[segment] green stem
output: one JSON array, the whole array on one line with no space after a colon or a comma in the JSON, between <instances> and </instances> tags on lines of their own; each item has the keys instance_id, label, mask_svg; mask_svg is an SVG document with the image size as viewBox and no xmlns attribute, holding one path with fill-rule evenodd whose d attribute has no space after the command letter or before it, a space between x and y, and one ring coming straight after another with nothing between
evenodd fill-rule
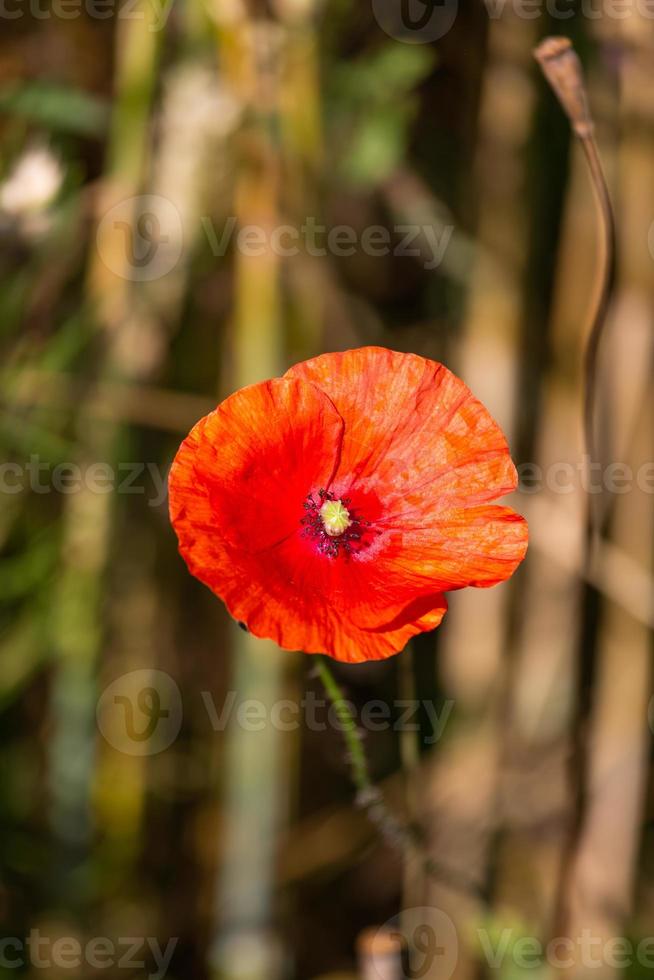
<instances>
[{"instance_id":1,"label":"green stem","mask_svg":"<svg viewBox=\"0 0 654 980\"><path fill-rule=\"evenodd\" d=\"M367 760L354 714L333 674L327 656L316 657L316 669L326 693L336 712L348 751L352 779L357 791L357 805L366 811L368 817L387 842L405 854L419 860L425 873L434 879L466 894L472 894L486 901L486 897L479 885L451 869L444 868L426 855L420 833L417 828L400 820L388 809L383 794L371 779Z\"/></svg>"},{"instance_id":2,"label":"green stem","mask_svg":"<svg viewBox=\"0 0 654 980\"><path fill-rule=\"evenodd\" d=\"M353 781L359 794L367 795L371 790L377 792L370 777L367 760L356 721L349 704L345 699L341 688L334 676L329 665L327 657L319 656L317 660L317 672L328 696L336 711L350 759Z\"/></svg>"}]
</instances>

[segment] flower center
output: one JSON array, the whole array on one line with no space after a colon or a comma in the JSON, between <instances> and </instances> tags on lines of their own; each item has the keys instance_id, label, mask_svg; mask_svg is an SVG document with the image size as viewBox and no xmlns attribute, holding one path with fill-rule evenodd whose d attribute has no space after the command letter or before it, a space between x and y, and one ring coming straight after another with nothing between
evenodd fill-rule
<instances>
[{"instance_id":1,"label":"flower center","mask_svg":"<svg viewBox=\"0 0 654 980\"><path fill-rule=\"evenodd\" d=\"M339 537L352 523L349 512L341 500L326 500L320 508L319 513L323 523L326 533L331 537Z\"/></svg>"},{"instance_id":2,"label":"flower center","mask_svg":"<svg viewBox=\"0 0 654 980\"><path fill-rule=\"evenodd\" d=\"M368 522L360 518L354 510L349 509L350 498L336 498L333 493L320 488L317 501L312 493L308 495L304 504L305 513L300 522L303 527L303 537L313 539L319 552L331 558L336 558L341 554L348 556L364 547L365 543L362 539L364 534L370 526Z\"/></svg>"}]
</instances>

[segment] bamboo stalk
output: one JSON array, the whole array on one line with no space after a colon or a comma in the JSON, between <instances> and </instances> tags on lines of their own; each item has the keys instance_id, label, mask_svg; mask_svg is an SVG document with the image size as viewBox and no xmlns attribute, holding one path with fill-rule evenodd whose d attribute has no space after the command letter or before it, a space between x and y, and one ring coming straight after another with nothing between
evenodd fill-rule
<instances>
[{"instance_id":1,"label":"bamboo stalk","mask_svg":"<svg viewBox=\"0 0 654 980\"><path fill-rule=\"evenodd\" d=\"M98 663L103 641L103 628L100 618L100 592L109 552L113 502L108 494L96 494L85 484L78 492L68 497L63 518L62 560L55 605L55 640L56 668L52 694L53 736L50 743L50 779L53 825L64 843L61 852L65 872L73 872L80 848L86 858L94 822L98 821L110 835L117 816L115 807L104 808L101 792L92 803L92 792L104 783L102 764L95 768L95 719ZM150 30L153 8L144 1L133 19L120 20L117 46L116 97L112 119L107 182L108 194L99 201L98 222L105 209L138 189L147 157L148 136L147 123L156 70L158 32ZM111 337L101 371L111 376L118 368L113 354L119 348L126 315L129 278L123 266L106 265L95 242L89 256L87 293L105 338ZM77 434L84 449L77 460L82 468L100 459L111 464L117 458L121 429L111 421L103 425L92 422L84 412L87 395L77 407ZM130 833L135 834L141 810L139 800L143 793L142 760L122 756L123 777L133 788L133 805L118 819L121 837L125 838L125 819L130 818ZM111 226L108 234L116 236L114 255L125 256L123 236ZM57 887L65 894L71 888L66 873L56 877ZM134 362L128 355L120 365L128 371Z\"/></svg>"},{"instance_id":2,"label":"bamboo stalk","mask_svg":"<svg viewBox=\"0 0 654 980\"><path fill-rule=\"evenodd\" d=\"M516 349L524 315L524 279L529 230L522 201L525 185L524 150L529 134L534 95L529 61L535 25L508 12L500 19L491 22L480 109L476 172L479 189L478 248L473 265L459 357L459 372L501 424L511 443L516 430L518 381L516 369ZM431 827L431 854L447 854L447 860L484 890L497 818L496 807L504 705L501 687L507 683L506 649L510 586L491 590L471 590L453 597L439 645L444 690L456 700L456 713L463 727L435 757L424 803ZM431 887L427 903L443 910L452 918L462 938L481 913L480 902L473 896L463 897L441 887ZM453 977L460 980L476 975L476 952L462 941ZM474 727L464 726L467 718L474 720Z\"/></svg>"},{"instance_id":3,"label":"bamboo stalk","mask_svg":"<svg viewBox=\"0 0 654 980\"><path fill-rule=\"evenodd\" d=\"M213 936L209 951L209 965L212 975L223 980L274 980L283 973L283 948L277 931L274 898L277 836L285 823L289 800L289 737L269 726L259 734L233 727L229 730L224 751L224 813L222 843L223 861L217 875ZM252 121L238 144L240 167L235 190L235 212L240 227L253 224L270 232L279 223L280 149L272 133L278 112L279 33L274 22L254 22L238 4L230 11L216 10L219 49L223 57L226 85L252 113ZM223 363L230 389L281 374L285 362L279 258L269 246L258 257L238 252L235 259L235 305L229 350ZM292 657L268 641L261 641L235 628L233 635L232 684L243 698L254 697L269 708L285 693Z\"/></svg>"}]
</instances>

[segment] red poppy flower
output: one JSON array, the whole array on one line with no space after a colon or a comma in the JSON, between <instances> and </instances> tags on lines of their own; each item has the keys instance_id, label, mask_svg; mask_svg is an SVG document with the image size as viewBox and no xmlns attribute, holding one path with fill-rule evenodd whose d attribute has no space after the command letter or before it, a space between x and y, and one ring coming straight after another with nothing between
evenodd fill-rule
<instances>
[{"instance_id":1,"label":"red poppy flower","mask_svg":"<svg viewBox=\"0 0 654 980\"><path fill-rule=\"evenodd\" d=\"M242 622L257 636L271 638L284 648L326 653L341 661L354 662L386 658L402 649L411 636L438 626L447 608L444 592L468 586L492 586L511 576L528 547L526 521L511 509L488 503L516 488L517 478L502 431L466 386L441 364L416 356L373 347L322 356L294 366L285 376L239 390L197 423L178 451L169 478L171 519L189 570L223 599L233 617Z\"/></svg>"}]
</instances>

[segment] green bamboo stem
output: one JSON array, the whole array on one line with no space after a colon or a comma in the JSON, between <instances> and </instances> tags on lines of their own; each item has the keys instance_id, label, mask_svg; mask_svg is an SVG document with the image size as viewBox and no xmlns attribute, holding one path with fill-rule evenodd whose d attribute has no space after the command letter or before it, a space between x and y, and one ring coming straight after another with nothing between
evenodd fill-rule
<instances>
[{"instance_id":1,"label":"green bamboo stem","mask_svg":"<svg viewBox=\"0 0 654 980\"><path fill-rule=\"evenodd\" d=\"M283 975L284 945L276 925L275 888L276 840L284 832L290 806L294 752L291 738L271 725L261 734L236 726L229 730L222 753L223 784L222 856L217 875L213 933L209 946L209 975L219 980L277 980ZM282 66L283 52L277 52L270 65L263 56L264 34L272 44L276 25L256 23L244 9L234 19L218 17L216 26L221 68L220 84L245 108L249 123L236 135L231 149L239 169L233 192L234 213L241 228L252 225L272 230L280 224L281 145L277 137L279 110L277 78ZM257 256L239 251L235 257L233 314L227 356L222 359L225 387L240 387L282 374L286 364L285 316L279 256L270 247ZM244 699L255 698L271 710L292 684L292 659L272 644L235 629L232 647L232 686Z\"/></svg>"},{"instance_id":2,"label":"green bamboo stem","mask_svg":"<svg viewBox=\"0 0 654 980\"><path fill-rule=\"evenodd\" d=\"M62 556L53 604L53 650L55 667L50 706L52 733L48 747L48 776L51 822L60 844L54 890L60 902L70 904L72 894L79 905L84 894L80 879L97 828L113 866L119 852L128 863L133 855L125 841L136 842L142 812L145 788L143 759L113 753L95 740L98 675L103 653L102 584L110 553L114 497L85 489L67 498L62 520L63 534ZM116 48L115 95L103 186L108 195L98 200L96 218L101 221L106 208L137 192L145 175L149 140L148 119L151 110L160 40L153 26L154 9L139 0L139 11L121 22ZM138 362L130 355L114 356L124 338L130 281L105 266L93 237L86 290L97 324L109 341L95 380L99 386L121 375L125 382L138 374ZM86 408L100 389L91 385L75 406L79 444L73 459L83 468L99 460L115 467L126 437L122 421L111 408L122 400L117 390L107 399L107 422L102 426L91 425ZM121 806L116 806L116 785L122 787ZM133 637L135 624L131 621L128 634ZM149 623L141 635L150 636ZM139 656L144 657L143 644L139 645Z\"/></svg>"}]
</instances>

